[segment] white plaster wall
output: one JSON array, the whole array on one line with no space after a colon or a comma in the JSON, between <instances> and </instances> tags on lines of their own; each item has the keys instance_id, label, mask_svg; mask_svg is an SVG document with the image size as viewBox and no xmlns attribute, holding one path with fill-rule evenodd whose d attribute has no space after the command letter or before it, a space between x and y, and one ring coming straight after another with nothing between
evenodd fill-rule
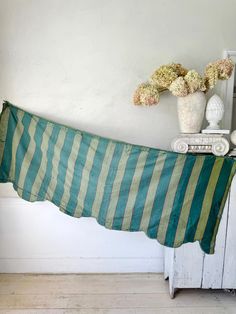
<instances>
[{"instance_id":1,"label":"white plaster wall","mask_svg":"<svg viewBox=\"0 0 236 314\"><path fill-rule=\"evenodd\" d=\"M6 99L25 109L56 121L105 136L133 143L168 149L171 140L178 132L175 98L169 94L163 95L158 106L150 108L134 107L131 102L133 91L140 82L145 81L154 70L163 63L180 62L186 66L201 71L208 62L221 57L224 49L236 50L235 21L236 0L168 0L40 0L1 0L0 19L0 100ZM128 263L119 268L118 257L128 260L130 250L140 266L132 269L136 271L162 271L162 249L156 242L139 235L131 240L129 234L113 232L105 233L104 229L94 223L90 226L91 220L72 220L59 213L55 207L47 203L29 205L16 199L15 206L9 198L16 196L10 184L0 184L0 191L0 270L17 271L22 270L27 271L81 271L87 270L75 263L76 259L92 257L98 258L116 258L114 262L102 268L88 266L87 271L122 271L129 268ZM40 257L50 260L68 257L73 263L49 263L40 264ZM59 240L52 236L53 230L58 228L65 240L57 250L53 250ZM68 248L66 243L82 236L83 230L89 231L86 241L76 242ZM104 239L100 244L102 253L96 251L96 243L90 240L94 237ZM11 265L8 258L23 261L23 268L17 269L17 262ZM44 228L52 213L53 228ZM17 223L12 223L19 219L24 222L24 228L20 229ZM72 240L70 232L73 227L76 223L75 233ZM142 259L154 262L142 264ZM37 255L35 251L35 240L37 244ZM37 229L32 221L37 221ZM20 247L15 248L20 239ZM105 243L108 236L110 244Z\"/></svg>"}]
</instances>

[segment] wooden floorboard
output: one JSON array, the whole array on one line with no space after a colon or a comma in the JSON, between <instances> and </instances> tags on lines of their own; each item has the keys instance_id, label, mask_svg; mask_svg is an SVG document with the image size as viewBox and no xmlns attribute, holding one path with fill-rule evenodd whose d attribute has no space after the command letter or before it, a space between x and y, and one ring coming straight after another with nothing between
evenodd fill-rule
<instances>
[{"instance_id":1,"label":"wooden floorboard","mask_svg":"<svg viewBox=\"0 0 236 314\"><path fill-rule=\"evenodd\" d=\"M0 274L0 313L55 314L67 313L92 314L152 314L156 313L171 314L236 314L236 296L231 293L220 290L204 290L190 289L180 290L177 294L175 299L170 299L168 292L168 281L165 281L162 274L91 274L59 275L37 275L15 274Z\"/></svg>"}]
</instances>

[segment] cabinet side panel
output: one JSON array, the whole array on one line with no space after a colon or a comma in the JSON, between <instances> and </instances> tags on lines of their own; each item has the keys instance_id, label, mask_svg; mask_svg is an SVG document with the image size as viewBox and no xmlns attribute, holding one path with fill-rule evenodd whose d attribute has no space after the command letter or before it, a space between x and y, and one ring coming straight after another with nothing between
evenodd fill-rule
<instances>
[{"instance_id":1,"label":"cabinet side panel","mask_svg":"<svg viewBox=\"0 0 236 314\"><path fill-rule=\"evenodd\" d=\"M227 199L223 213L218 232L216 240L215 253L211 255L206 254L204 258L202 288L206 288L221 289L222 287L223 270L225 251L226 236L227 228L228 215L229 205L229 201L230 197L229 194Z\"/></svg>"},{"instance_id":2,"label":"cabinet side panel","mask_svg":"<svg viewBox=\"0 0 236 314\"><path fill-rule=\"evenodd\" d=\"M173 284L175 288L200 288L202 283L202 278L203 264L204 254L200 248L199 243L195 242L196 243L188 243L183 245L175 250L174 268L174 272L173 276L174 276Z\"/></svg>"},{"instance_id":3,"label":"cabinet side panel","mask_svg":"<svg viewBox=\"0 0 236 314\"><path fill-rule=\"evenodd\" d=\"M235 289L236 287L236 244L235 246L236 238L236 192L235 194L236 188L236 176L235 176L232 183L231 188L229 207L228 223L226 239L226 244L224 264L223 283L222 288Z\"/></svg>"}]
</instances>

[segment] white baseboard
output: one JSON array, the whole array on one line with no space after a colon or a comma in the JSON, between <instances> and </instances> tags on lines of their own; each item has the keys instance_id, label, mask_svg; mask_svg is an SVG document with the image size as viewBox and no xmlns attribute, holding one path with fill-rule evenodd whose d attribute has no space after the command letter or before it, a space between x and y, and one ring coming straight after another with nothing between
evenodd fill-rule
<instances>
[{"instance_id":1,"label":"white baseboard","mask_svg":"<svg viewBox=\"0 0 236 314\"><path fill-rule=\"evenodd\" d=\"M3 273L110 273L155 272L163 272L163 258L142 258L140 259L134 258L84 258L79 258L11 258L0 258L0 272Z\"/></svg>"}]
</instances>

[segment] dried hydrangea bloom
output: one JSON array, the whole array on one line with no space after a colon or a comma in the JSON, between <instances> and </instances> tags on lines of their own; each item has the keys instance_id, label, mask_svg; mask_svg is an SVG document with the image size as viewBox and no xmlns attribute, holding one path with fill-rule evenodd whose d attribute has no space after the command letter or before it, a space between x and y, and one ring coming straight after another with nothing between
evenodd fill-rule
<instances>
[{"instance_id":1,"label":"dried hydrangea bloom","mask_svg":"<svg viewBox=\"0 0 236 314\"><path fill-rule=\"evenodd\" d=\"M177 63L172 63L171 62L170 67L172 67L175 72L176 72L178 76L185 76L187 74L188 70L189 69L184 68L181 64Z\"/></svg>"},{"instance_id":2,"label":"dried hydrangea bloom","mask_svg":"<svg viewBox=\"0 0 236 314\"><path fill-rule=\"evenodd\" d=\"M155 85L158 87L168 88L173 81L178 77L178 75L175 71L172 66L168 65L164 65L157 69L153 74L150 79L151 84Z\"/></svg>"},{"instance_id":3,"label":"dried hydrangea bloom","mask_svg":"<svg viewBox=\"0 0 236 314\"><path fill-rule=\"evenodd\" d=\"M185 76L184 78L187 83L188 87L190 93L193 93L197 91L198 90L204 91L206 90L206 86L205 86L203 78L202 78L198 72L194 70L190 70Z\"/></svg>"},{"instance_id":4,"label":"dried hydrangea bloom","mask_svg":"<svg viewBox=\"0 0 236 314\"><path fill-rule=\"evenodd\" d=\"M218 80L218 69L215 63L209 63L206 68L205 71L205 82L207 89L211 89L214 88Z\"/></svg>"},{"instance_id":5,"label":"dried hydrangea bloom","mask_svg":"<svg viewBox=\"0 0 236 314\"><path fill-rule=\"evenodd\" d=\"M156 104L159 102L160 93L165 90L169 89L174 96L181 97L187 96L189 93L193 93L199 90L206 92L214 87L219 79L224 80L228 79L231 75L233 70L234 64L231 59L227 58L229 59L218 60L208 64L205 70L205 74L203 79L195 70L188 70L178 63L172 63L159 67L153 74L150 79L150 83L143 83L136 89L133 100L135 105L146 105L148 106Z\"/></svg>"},{"instance_id":6,"label":"dried hydrangea bloom","mask_svg":"<svg viewBox=\"0 0 236 314\"><path fill-rule=\"evenodd\" d=\"M170 86L169 85L169 90L171 91L174 96L181 97L187 96L189 93L188 85L184 78L182 77L178 77L175 81L174 80Z\"/></svg>"},{"instance_id":7,"label":"dried hydrangea bloom","mask_svg":"<svg viewBox=\"0 0 236 314\"><path fill-rule=\"evenodd\" d=\"M234 66L234 65L233 61L229 58L226 59L218 60L208 64L205 71L205 77L207 88L211 88L210 89L214 88L218 80L218 79L222 80L226 80L229 79L232 73Z\"/></svg>"},{"instance_id":8,"label":"dried hydrangea bloom","mask_svg":"<svg viewBox=\"0 0 236 314\"><path fill-rule=\"evenodd\" d=\"M139 85L134 94L133 101L135 105L138 105L149 106L157 104L159 101L159 90L154 86L149 83L143 83Z\"/></svg>"},{"instance_id":9,"label":"dried hydrangea bloom","mask_svg":"<svg viewBox=\"0 0 236 314\"><path fill-rule=\"evenodd\" d=\"M200 91L202 91L206 93L207 92L207 88L205 82L205 81L202 77L202 82L199 88Z\"/></svg>"},{"instance_id":10,"label":"dried hydrangea bloom","mask_svg":"<svg viewBox=\"0 0 236 314\"><path fill-rule=\"evenodd\" d=\"M222 80L226 80L229 79L232 73L234 66L234 65L233 61L229 58L225 59L216 61L216 65L218 70L218 78Z\"/></svg>"}]
</instances>

